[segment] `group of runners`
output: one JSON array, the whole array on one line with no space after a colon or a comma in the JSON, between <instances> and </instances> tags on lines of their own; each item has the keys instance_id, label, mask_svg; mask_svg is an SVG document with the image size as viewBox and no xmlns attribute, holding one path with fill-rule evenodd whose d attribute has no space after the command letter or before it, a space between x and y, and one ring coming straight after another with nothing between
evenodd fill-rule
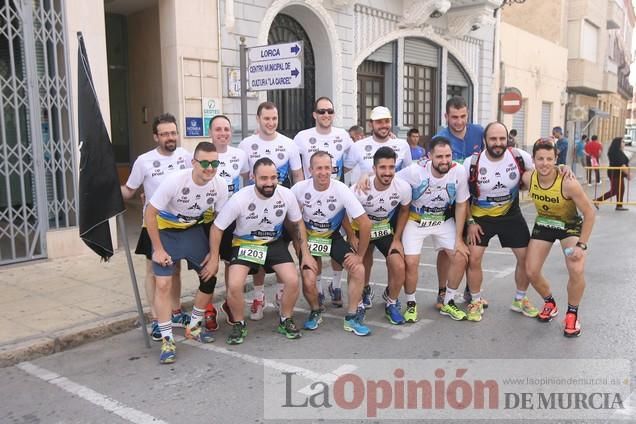
<instances>
[{"instance_id":1,"label":"group of runners","mask_svg":"<svg viewBox=\"0 0 636 424\"><path fill-rule=\"evenodd\" d=\"M298 133L293 140L277 132L278 112L276 105L266 101L257 107L257 132L231 147L232 129L229 118L218 114L209 123L210 142L199 142L193 154L177 146L178 134L176 119L167 113L156 118L152 128L157 148L139 156L121 193L129 200L142 185L145 194L144 223L136 252L147 256L146 290L153 314L152 338L162 342L160 363L173 363L177 357L172 327L185 326L185 337L205 343L212 342L218 325L213 300L221 260L225 267L226 300L221 307L231 328L227 344L242 344L247 335L244 289L249 274L253 275L254 289L249 318L263 319L265 273L276 273L277 331L289 339L301 338L301 330L294 320L294 309L301 292L310 308L301 328L312 332L320 327L327 291L334 307L346 306L342 328L361 337L372 333L364 323L365 310L371 307L374 293L370 281L374 247L386 258L387 276L383 299L386 317L392 325L418 322L416 294L423 241L430 236L437 254L438 292L436 305L441 314L455 320L480 321L488 303L482 295L482 258L491 238L497 235L503 248L511 248L517 260L515 272L516 292L510 309L541 321L549 321L559 313L551 289L541 270L555 240L560 240L569 274L564 336L579 336L578 308L585 286L583 266L596 211L569 169L559 170L556 165L557 152L553 138L536 141L532 154L507 146L509 134L504 124L495 121L484 127L469 123L466 101L458 96L447 101L445 117L449 125L433 137L427 148L428 155L413 162L409 143L393 135L391 110L379 105L370 112L371 135L354 143L347 131L333 126L335 111L331 99L322 96L315 102L313 114L317 126ZM190 316L182 312L180 302L180 259L197 272L200 281ZM537 217L531 234L519 206L519 190L527 189L537 208ZM532 305L526 294L531 283L545 301L541 311ZM322 261L329 257L334 274L329 285L323 288ZM466 274L466 311L454 303ZM344 175L355 169L357 176L350 187L344 183ZM347 275L347 297L343 302L342 269ZM403 289L405 305L399 300Z\"/></svg>"}]
</instances>

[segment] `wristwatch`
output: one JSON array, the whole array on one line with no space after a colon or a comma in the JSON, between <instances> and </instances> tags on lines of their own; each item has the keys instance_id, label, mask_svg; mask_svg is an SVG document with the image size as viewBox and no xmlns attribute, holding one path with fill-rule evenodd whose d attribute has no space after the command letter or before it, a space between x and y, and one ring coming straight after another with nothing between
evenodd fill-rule
<instances>
[{"instance_id":1,"label":"wristwatch","mask_svg":"<svg viewBox=\"0 0 636 424\"><path fill-rule=\"evenodd\" d=\"M576 246L582 249L583 250L587 250L588 248L588 247L586 243L578 242L577 241Z\"/></svg>"},{"instance_id":2,"label":"wristwatch","mask_svg":"<svg viewBox=\"0 0 636 424\"><path fill-rule=\"evenodd\" d=\"M472 218L470 218L466 220L466 222L468 225L472 225L476 224L476 221Z\"/></svg>"}]
</instances>

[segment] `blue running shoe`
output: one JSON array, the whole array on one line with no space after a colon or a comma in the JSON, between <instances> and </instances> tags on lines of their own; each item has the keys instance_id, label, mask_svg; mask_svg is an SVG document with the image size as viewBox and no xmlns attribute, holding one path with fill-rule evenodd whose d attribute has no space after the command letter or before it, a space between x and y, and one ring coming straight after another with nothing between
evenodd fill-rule
<instances>
[{"instance_id":1,"label":"blue running shoe","mask_svg":"<svg viewBox=\"0 0 636 424\"><path fill-rule=\"evenodd\" d=\"M405 319L401 312L401 311L397 304L390 304L385 307L385 314L390 323L396 325L400 325L405 323Z\"/></svg>"},{"instance_id":2,"label":"blue running shoe","mask_svg":"<svg viewBox=\"0 0 636 424\"><path fill-rule=\"evenodd\" d=\"M153 341L158 341L156 342L162 341L162 338L158 322L157 320L152 320L151 329L151 336Z\"/></svg>"},{"instance_id":3,"label":"blue running shoe","mask_svg":"<svg viewBox=\"0 0 636 424\"><path fill-rule=\"evenodd\" d=\"M370 329L363 324L365 309L359 308L356 314L353 318L348 319L345 316L344 323L344 330L355 334L359 336L366 336L371 333Z\"/></svg>"},{"instance_id":4,"label":"blue running shoe","mask_svg":"<svg viewBox=\"0 0 636 424\"><path fill-rule=\"evenodd\" d=\"M304 324L304 329L309 330L313 330L317 329L319 325L322 321L321 311L311 311L307 319Z\"/></svg>"},{"instance_id":5,"label":"blue running shoe","mask_svg":"<svg viewBox=\"0 0 636 424\"><path fill-rule=\"evenodd\" d=\"M184 328L188 326L190 322L190 317L187 313L183 312L179 309L180 310L173 311L171 321L172 321L172 325L173 327Z\"/></svg>"},{"instance_id":6,"label":"blue running shoe","mask_svg":"<svg viewBox=\"0 0 636 424\"><path fill-rule=\"evenodd\" d=\"M176 358L176 348L175 343L173 338L169 337L165 337L163 340L159 361L162 364L170 364L175 362Z\"/></svg>"}]
</instances>

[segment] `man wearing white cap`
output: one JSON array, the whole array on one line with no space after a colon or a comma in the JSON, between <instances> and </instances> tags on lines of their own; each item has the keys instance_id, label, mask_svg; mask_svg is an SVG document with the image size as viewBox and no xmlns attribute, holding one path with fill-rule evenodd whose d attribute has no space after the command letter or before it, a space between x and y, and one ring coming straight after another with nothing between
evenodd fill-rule
<instances>
[{"instance_id":1,"label":"man wearing white cap","mask_svg":"<svg viewBox=\"0 0 636 424\"><path fill-rule=\"evenodd\" d=\"M406 140L397 138L391 138L392 118L390 110L383 106L377 106L372 111L370 117L372 128L372 135L353 144L344 160L345 173L349 171L358 165L362 176L365 174L370 176L374 174L373 165L373 159L376 151L381 147L386 146L392 148L395 152L397 156L395 167L396 172L408 166L412 163L412 159L410 147ZM370 286L366 286L363 292L363 302L367 308L372 306L372 302L373 294ZM371 264L365 262L365 268L370 269Z\"/></svg>"}]
</instances>

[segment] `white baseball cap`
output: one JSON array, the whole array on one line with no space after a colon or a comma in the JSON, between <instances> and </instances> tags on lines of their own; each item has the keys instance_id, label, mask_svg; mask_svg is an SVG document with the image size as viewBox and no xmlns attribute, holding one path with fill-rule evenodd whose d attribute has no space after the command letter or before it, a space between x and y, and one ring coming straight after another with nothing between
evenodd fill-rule
<instances>
[{"instance_id":1,"label":"white baseball cap","mask_svg":"<svg viewBox=\"0 0 636 424\"><path fill-rule=\"evenodd\" d=\"M386 107L382 106L376 106L372 111L370 116L370 120L375 121L373 120L390 119L392 118L390 110Z\"/></svg>"}]
</instances>

